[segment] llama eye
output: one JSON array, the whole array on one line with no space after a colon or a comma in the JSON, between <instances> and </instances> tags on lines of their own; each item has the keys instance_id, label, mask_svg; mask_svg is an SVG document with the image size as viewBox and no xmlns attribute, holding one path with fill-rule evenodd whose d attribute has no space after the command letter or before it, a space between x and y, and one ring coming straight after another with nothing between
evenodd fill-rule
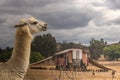
<instances>
[{"instance_id":1,"label":"llama eye","mask_svg":"<svg viewBox=\"0 0 120 80\"><path fill-rule=\"evenodd\" d=\"M31 24L35 25L39 22L34 22Z\"/></svg>"}]
</instances>

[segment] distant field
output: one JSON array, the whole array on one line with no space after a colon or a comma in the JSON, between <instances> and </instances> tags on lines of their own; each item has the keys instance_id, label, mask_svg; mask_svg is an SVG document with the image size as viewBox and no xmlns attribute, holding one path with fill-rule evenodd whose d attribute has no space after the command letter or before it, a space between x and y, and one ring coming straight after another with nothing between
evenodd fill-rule
<instances>
[{"instance_id":1,"label":"distant field","mask_svg":"<svg viewBox=\"0 0 120 80\"><path fill-rule=\"evenodd\" d=\"M41 70L29 69L27 74L26 76L26 80L120 80L120 62L99 62L104 65L105 65L110 68L114 70L116 70L115 76L116 77L112 78L112 71L104 72L95 72L95 75L92 75L92 71L88 72L82 72L70 71L66 71L52 70ZM91 65L87 68L96 70L99 69L95 67Z\"/></svg>"}]
</instances>

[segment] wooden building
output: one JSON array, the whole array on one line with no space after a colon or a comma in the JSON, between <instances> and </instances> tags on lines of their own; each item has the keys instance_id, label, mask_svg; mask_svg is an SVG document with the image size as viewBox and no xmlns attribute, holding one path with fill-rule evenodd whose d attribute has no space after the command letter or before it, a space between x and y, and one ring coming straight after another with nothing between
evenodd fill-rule
<instances>
[{"instance_id":1,"label":"wooden building","mask_svg":"<svg viewBox=\"0 0 120 80\"><path fill-rule=\"evenodd\" d=\"M54 57L55 64L57 68L63 67L66 68L82 68L82 67L86 68L89 62L88 61L88 52L84 50L80 49L69 49L62 51L55 54Z\"/></svg>"},{"instance_id":2,"label":"wooden building","mask_svg":"<svg viewBox=\"0 0 120 80\"><path fill-rule=\"evenodd\" d=\"M52 65L53 67L53 65L57 67L55 68L61 68L59 67L66 68L77 68L75 67L79 68L82 67L86 68L89 62L88 59L88 51L87 51L80 49L66 49L68 50L64 50L54 54L54 55L42 60L37 62L30 65L32 67L40 67L42 65L46 66L49 65L49 66Z\"/></svg>"}]
</instances>

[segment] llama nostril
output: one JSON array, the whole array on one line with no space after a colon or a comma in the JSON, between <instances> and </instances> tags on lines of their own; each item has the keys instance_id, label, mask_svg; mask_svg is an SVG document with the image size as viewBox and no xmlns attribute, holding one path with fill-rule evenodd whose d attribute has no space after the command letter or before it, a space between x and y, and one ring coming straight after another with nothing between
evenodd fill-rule
<instances>
[{"instance_id":1,"label":"llama nostril","mask_svg":"<svg viewBox=\"0 0 120 80\"><path fill-rule=\"evenodd\" d=\"M46 31L47 29L47 27L45 26L43 26L43 31Z\"/></svg>"},{"instance_id":2,"label":"llama nostril","mask_svg":"<svg viewBox=\"0 0 120 80\"><path fill-rule=\"evenodd\" d=\"M45 26L42 28L47 29L47 27Z\"/></svg>"},{"instance_id":3,"label":"llama nostril","mask_svg":"<svg viewBox=\"0 0 120 80\"><path fill-rule=\"evenodd\" d=\"M43 29L47 30L45 29L47 29L47 24L44 24Z\"/></svg>"},{"instance_id":4,"label":"llama nostril","mask_svg":"<svg viewBox=\"0 0 120 80\"><path fill-rule=\"evenodd\" d=\"M45 24L43 25L47 27L47 24Z\"/></svg>"}]
</instances>

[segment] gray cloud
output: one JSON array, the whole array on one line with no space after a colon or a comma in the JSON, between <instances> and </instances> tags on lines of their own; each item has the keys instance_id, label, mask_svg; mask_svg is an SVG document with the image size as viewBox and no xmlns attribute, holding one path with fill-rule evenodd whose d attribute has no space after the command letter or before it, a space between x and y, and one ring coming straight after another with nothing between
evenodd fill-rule
<instances>
[{"instance_id":1,"label":"gray cloud","mask_svg":"<svg viewBox=\"0 0 120 80\"><path fill-rule=\"evenodd\" d=\"M47 21L50 26L51 29L65 29L78 27L82 27L86 26L89 22L90 20L94 18L96 13L98 13L93 10L93 9L86 6L85 6L78 8L73 8L75 7L70 5L75 5L71 2L73 1L65 0L63 4L63 0L58 1L54 0L40 0L42 1L38 0L29 0L31 1L25 0L18 0L20 1L15 0L11 0L1 5L4 8L0 8L0 13L1 11L4 15L4 13L8 13L14 15L23 15L27 13L28 13L41 19Z\"/></svg>"},{"instance_id":2,"label":"gray cloud","mask_svg":"<svg viewBox=\"0 0 120 80\"><path fill-rule=\"evenodd\" d=\"M118 17L117 19L110 21L115 24L120 25L120 17Z\"/></svg>"},{"instance_id":3,"label":"gray cloud","mask_svg":"<svg viewBox=\"0 0 120 80\"><path fill-rule=\"evenodd\" d=\"M120 9L120 0L106 0L106 4L109 8L114 9Z\"/></svg>"},{"instance_id":4,"label":"gray cloud","mask_svg":"<svg viewBox=\"0 0 120 80\"><path fill-rule=\"evenodd\" d=\"M33 12L35 14L37 12L41 12L41 9L47 6L55 4L59 4L64 2L65 3L69 2L69 0L57 0L59 1L55 0L4 0L6 1L2 1L2 3L0 5L1 14L2 13L17 14L21 14L28 13L32 14ZM54 5L53 10L55 7Z\"/></svg>"},{"instance_id":5,"label":"gray cloud","mask_svg":"<svg viewBox=\"0 0 120 80\"><path fill-rule=\"evenodd\" d=\"M86 8L80 8L76 10L67 9L69 10L54 12L55 13L50 13L44 14L42 15L44 20L48 22L48 24L50 24L52 29L68 29L80 27L84 27L88 25L89 21L90 21L96 16L94 15L98 12L94 12L96 11L89 9L90 10L86 10ZM88 13L89 12L91 13Z\"/></svg>"},{"instance_id":6,"label":"gray cloud","mask_svg":"<svg viewBox=\"0 0 120 80\"><path fill-rule=\"evenodd\" d=\"M41 6L41 7L51 4L58 3L62 3L65 2L63 3L70 2L72 1L68 0L57 0L59 1L53 0L18 0L20 1L16 0L8 0L10 1L6 0L2 3L4 4L0 4L3 6L10 7L30 7Z\"/></svg>"},{"instance_id":7,"label":"gray cloud","mask_svg":"<svg viewBox=\"0 0 120 80\"><path fill-rule=\"evenodd\" d=\"M4 23L6 20L1 18L0 19L0 24Z\"/></svg>"},{"instance_id":8,"label":"gray cloud","mask_svg":"<svg viewBox=\"0 0 120 80\"><path fill-rule=\"evenodd\" d=\"M105 20L101 18L99 19L94 20L95 24L98 26L105 26L116 25L114 26L119 25L120 25L120 17L117 17L117 18L110 20ZM100 21L101 20L103 21ZM98 22L97 23L97 21L98 21Z\"/></svg>"},{"instance_id":9,"label":"gray cloud","mask_svg":"<svg viewBox=\"0 0 120 80\"><path fill-rule=\"evenodd\" d=\"M14 37L15 29L13 28L1 25L0 26L0 47L5 48L7 46L13 46Z\"/></svg>"},{"instance_id":10,"label":"gray cloud","mask_svg":"<svg viewBox=\"0 0 120 80\"><path fill-rule=\"evenodd\" d=\"M118 0L109 0L103 1L105 0L100 1L92 0L87 1L83 0L78 0L80 1L74 0L2 0L0 3L0 47L12 46L14 41L14 36L15 29L11 27L13 26L17 23L19 19L24 18L31 16L31 15L36 17L39 19L44 21L48 23L49 28L48 32L49 32L54 36L56 37L57 41L61 41L65 40L73 42L80 42L86 44L88 44L91 37L97 38L98 39L103 38L111 42L119 40L120 38L116 37L116 35L120 32L118 31L120 28L118 27L120 24L120 18L118 17L119 13L119 10L120 6L119 7L120 1ZM114 33L110 33L110 36L108 32L114 31ZM115 12L114 10L115 8L118 12ZM109 29L108 27L109 25Z\"/></svg>"}]
</instances>

